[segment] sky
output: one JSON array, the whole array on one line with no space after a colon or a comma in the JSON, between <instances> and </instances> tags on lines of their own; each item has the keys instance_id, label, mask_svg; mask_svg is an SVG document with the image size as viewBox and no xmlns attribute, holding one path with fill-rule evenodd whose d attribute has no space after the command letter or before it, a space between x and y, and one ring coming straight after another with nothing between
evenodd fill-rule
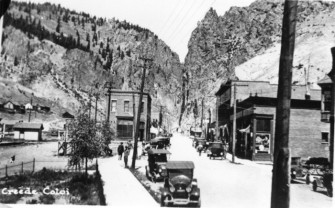
<instances>
[{"instance_id":1,"label":"sky","mask_svg":"<svg viewBox=\"0 0 335 208\"><path fill-rule=\"evenodd\" d=\"M137 24L142 27L147 28L153 32L171 48L175 52L179 55L180 61L183 62L187 52L187 45L191 35L192 31L196 28L198 21L201 21L210 7L214 8L221 17L231 6L237 6L241 7L248 6L255 0L30 0L30 2L39 3L49 2L62 5L64 7L76 10L78 13L82 11L90 14L109 19L114 17L120 20L125 20L133 24ZM15 0L18 1L22 1L29 2L29 0Z\"/></svg>"}]
</instances>

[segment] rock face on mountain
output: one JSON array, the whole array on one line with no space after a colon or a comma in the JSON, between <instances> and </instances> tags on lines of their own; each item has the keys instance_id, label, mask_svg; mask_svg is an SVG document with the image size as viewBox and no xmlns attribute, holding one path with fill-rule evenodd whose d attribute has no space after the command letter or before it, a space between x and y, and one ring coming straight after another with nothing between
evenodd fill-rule
<instances>
[{"instance_id":1,"label":"rock face on mountain","mask_svg":"<svg viewBox=\"0 0 335 208\"><path fill-rule=\"evenodd\" d=\"M71 11L58 5L48 4L32 4L12 2L9 11L5 16L4 25L3 45L0 75L3 79L19 83L22 88L32 90L36 96L40 96L58 104L73 114L89 103L89 94L100 93L99 106L100 117L104 117L106 105L106 90L103 86L107 81L111 81L114 89L139 90L142 76L143 57L152 58L152 62L146 65L147 69L145 91L149 92L153 99L153 105L166 105L168 110L174 115L176 111L177 100L182 74L181 66L178 55L171 50L168 46L153 33L146 29L126 22L113 19L105 19L94 17L82 12ZM12 96L12 100L18 99Z\"/></svg>"},{"instance_id":2,"label":"rock face on mountain","mask_svg":"<svg viewBox=\"0 0 335 208\"><path fill-rule=\"evenodd\" d=\"M195 101L204 99L204 113L210 108L215 109L215 99L212 98L221 83L230 78L244 80L265 80L275 81L278 77L279 58L283 12L283 0L267 0L269 1L257 0L248 7L233 7L222 16L219 16L214 9L210 9L205 16L198 24L197 28L193 31L188 44L189 51L185 59L185 64L184 79L183 83L184 89L185 106L181 107L183 115L187 121L194 123L194 118L192 118L192 111ZM329 70L331 65L330 48L334 42L334 33L335 29L332 23L334 15L335 2L305 1L300 1L298 7L297 32L297 36L295 56L295 68L306 68L310 77L317 75L316 77L321 78L325 73L325 69ZM294 73L293 79L296 83L305 84L305 77L303 69ZM316 55L321 51L321 55ZM314 84L317 81L315 77Z\"/></svg>"}]
</instances>

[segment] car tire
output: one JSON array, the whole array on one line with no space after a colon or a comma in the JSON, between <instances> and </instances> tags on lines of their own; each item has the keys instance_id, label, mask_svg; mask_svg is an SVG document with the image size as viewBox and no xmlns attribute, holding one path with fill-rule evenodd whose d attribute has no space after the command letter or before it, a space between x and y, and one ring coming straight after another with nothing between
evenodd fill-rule
<instances>
[{"instance_id":1,"label":"car tire","mask_svg":"<svg viewBox=\"0 0 335 208\"><path fill-rule=\"evenodd\" d=\"M163 195L161 198L160 205L161 207L165 207L166 206L165 201L164 203L165 197Z\"/></svg>"},{"instance_id":2,"label":"car tire","mask_svg":"<svg viewBox=\"0 0 335 208\"><path fill-rule=\"evenodd\" d=\"M313 183L312 189L313 187L313 191L315 191L316 193L317 189L317 184L315 180Z\"/></svg>"},{"instance_id":3,"label":"car tire","mask_svg":"<svg viewBox=\"0 0 335 208\"><path fill-rule=\"evenodd\" d=\"M327 194L329 197L333 197L333 191L332 187L328 187L327 190Z\"/></svg>"}]
</instances>

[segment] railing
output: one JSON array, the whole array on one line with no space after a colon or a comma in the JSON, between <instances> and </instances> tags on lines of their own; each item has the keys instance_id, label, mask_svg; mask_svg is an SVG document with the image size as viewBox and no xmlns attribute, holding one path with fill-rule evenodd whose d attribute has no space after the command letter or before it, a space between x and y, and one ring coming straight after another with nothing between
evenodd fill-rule
<instances>
[{"instance_id":1,"label":"railing","mask_svg":"<svg viewBox=\"0 0 335 208\"><path fill-rule=\"evenodd\" d=\"M42 170L44 168L51 169L57 171L78 172L84 172L85 168L84 163L82 164L81 168L71 167L67 165L67 162L61 161L36 161L34 158L33 161L24 162L20 162L14 165L5 165L5 167L1 167L0 170L0 180L9 176L30 173L34 173L34 172ZM93 170L96 170L98 164L93 162L88 165L93 166ZM92 171L92 168L88 169Z\"/></svg>"}]
</instances>

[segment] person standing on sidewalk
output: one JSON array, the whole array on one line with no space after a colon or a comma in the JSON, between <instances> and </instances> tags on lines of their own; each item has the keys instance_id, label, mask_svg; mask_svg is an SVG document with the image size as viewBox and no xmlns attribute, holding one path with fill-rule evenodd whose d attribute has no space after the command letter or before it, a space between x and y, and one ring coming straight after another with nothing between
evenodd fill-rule
<instances>
[{"instance_id":1,"label":"person standing on sidewalk","mask_svg":"<svg viewBox=\"0 0 335 208\"><path fill-rule=\"evenodd\" d=\"M128 166L128 157L130 153L130 149L126 146L124 154L124 158L125 168L129 167Z\"/></svg>"},{"instance_id":2,"label":"person standing on sidewalk","mask_svg":"<svg viewBox=\"0 0 335 208\"><path fill-rule=\"evenodd\" d=\"M122 141L118 147L117 152L118 150L118 156L119 154L118 160L121 160L122 159L122 155L124 151L124 148L123 143Z\"/></svg>"}]
</instances>

